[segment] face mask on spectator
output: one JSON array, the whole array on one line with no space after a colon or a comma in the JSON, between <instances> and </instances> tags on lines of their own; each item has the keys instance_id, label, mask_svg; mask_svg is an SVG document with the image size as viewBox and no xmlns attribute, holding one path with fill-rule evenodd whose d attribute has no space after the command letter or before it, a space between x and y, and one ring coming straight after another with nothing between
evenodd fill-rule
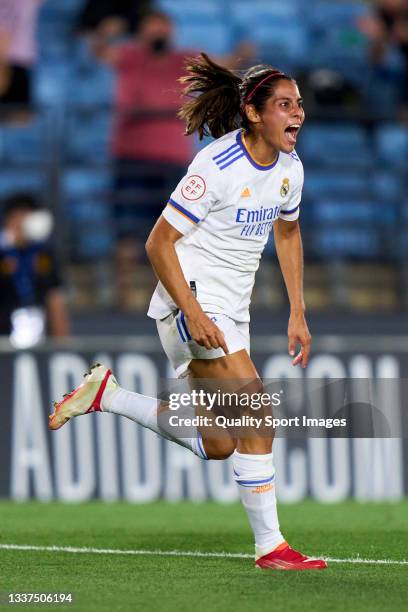
<instances>
[{"instance_id":1,"label":"face mask on spectator","mask_svg":"<svg viewBox=\"0 0 408 612\"><path fill-rule=\"evenodd\" d=\"M23 232L25 239L29 242L45 242L49 237L53 228L53 218L50 212L46 210L38 210L26 216L23 222Z\"/></svg>"},{"instance_id":2,"label":"face mask on spectator","mask_svg":"<svg viewBox=\"0 0 408 612\"><path fill-rule=\"evenodd\" d=\"M150 48L153 54L161 54L165 53L169 51L171 47L171 43L169 39L167 37L161 36L156 38L155 38L150 41Z\"/></svg>"}]
</instances>

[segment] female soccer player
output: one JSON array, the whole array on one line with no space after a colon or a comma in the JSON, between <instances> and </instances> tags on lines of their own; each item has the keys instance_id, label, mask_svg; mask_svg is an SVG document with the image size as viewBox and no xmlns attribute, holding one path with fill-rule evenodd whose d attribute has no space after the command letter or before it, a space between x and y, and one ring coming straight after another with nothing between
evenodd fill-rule
<instances>
[{"instance_id":1,"label":"female soccer player","mask_svg":"<svg viewBox=\"0 0 408 612\"><path fill-rule=\"evenodd\" d=\"M180 114L186 121L187 134L211 134L216 140L199 152L171 196L146 245L148 255L159 280L147 314L157 321L158 332L164 349L178 376L202 379L260 381L249 355L249 305L256 271L270 231L273 226L276 248L290 302L290 315L288 328L289 350L294 365L307 366L311 340L304 314L303 285L303 253L298 220L303 180L302 165L294 150L298 133L306 119L296 81L271 66L261 65L250 68L242 78L215 63L203 54L189 63L185 93L192 98L181 107ZM125 416L186 447L203 459L224 459L232 455L235 479L255 537L255 563L258 568L297 570L326 568L326 561L307 557L293 550L281 534L277 515L272 456L272 437L251 436L240 438L211 436L203 428L190 438L179 438L173 429L162 430L157 415L168 408L161 401L121 389L109 369L98 364L85 378L85 382L57 405L50 419L50 429L57 429L74 416L100 410ZM301 350L295 357L297 344Z\"/></svg>"}]
</instances>

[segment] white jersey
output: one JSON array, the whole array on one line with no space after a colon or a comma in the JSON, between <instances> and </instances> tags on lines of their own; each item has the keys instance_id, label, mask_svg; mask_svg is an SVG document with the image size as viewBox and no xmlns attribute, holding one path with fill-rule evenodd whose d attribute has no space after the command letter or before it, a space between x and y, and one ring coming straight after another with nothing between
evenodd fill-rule
<instances>
[{"instance_id":1,"label":"white jersey","mask_svg":"<svg viewBox=\"0 0 408 612\"><path fill-rule=\"evenodd\" d=\"M163 212L164 218L184 236L176 243L176 251L187 283L195 282L198 300L205 312L226 314L236 321L249 322L249 308L256 270L274 222L278 217L292 222L298 219L303 183L303 167L296 153L286 154L281 152L273 164L261 165L252 158L243 142L241 130L236 130L213 142L198 153L189 168L186 176L180 181ZM162 319L178 308L163 286L159 281L151 301L148 315L155 319Z\"/></svg>"}]
</instances>

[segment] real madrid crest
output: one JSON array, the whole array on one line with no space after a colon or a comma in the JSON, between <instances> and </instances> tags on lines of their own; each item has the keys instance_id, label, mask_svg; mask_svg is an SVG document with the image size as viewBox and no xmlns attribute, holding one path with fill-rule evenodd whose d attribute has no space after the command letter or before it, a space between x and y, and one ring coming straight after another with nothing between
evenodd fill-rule
<instances>
[{"instance_id":1,"label":"real madrid crest","mask_svg":"<svg viewBox=\"0 0 408 612\"><path fill-rule=\"evenodd\" d=\"M288 178L284 178L281 185L280 194L282 198L286 197L288 195L290 187L289 184L289 180Z\"/></svg>"}]
</instances>

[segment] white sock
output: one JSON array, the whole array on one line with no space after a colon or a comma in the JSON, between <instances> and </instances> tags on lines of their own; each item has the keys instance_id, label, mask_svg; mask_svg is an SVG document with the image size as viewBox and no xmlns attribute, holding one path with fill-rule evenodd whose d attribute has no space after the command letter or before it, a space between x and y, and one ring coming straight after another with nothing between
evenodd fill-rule
<instances>
[{"instance_id":1,"label":"white sock","mask_svg":"<svg viewBox=\"0 0 408 612\"><path fill-rule=\"evenodd\" d=\"M102 411L112 413L129 418L140 425L153 431L159 435L191 450L194 454L203 459L208 459L204 448L201 433L196 429L196 436L189 438L179 438L174 435L174 431L165 430L158 425L157 412L161 403L159 399L153 398L117 387L113 390L106 389L102 396L101 403Z\"/></svg>"},{"instance_id":2,"label":"white sock","mask_svg":"<svg viewBox=\"0 0 408 612\"><path fill-rule=\"evenodd\" d=\"M234 477L237 483L241 500L246 511L255 537L255 548L256 560L272 551L285 540L280 531L276 505L275 484L275 473L272 460L273 454L256 455L242 454L235 450L233 458Z\"/></svg>"}]
</instances>

